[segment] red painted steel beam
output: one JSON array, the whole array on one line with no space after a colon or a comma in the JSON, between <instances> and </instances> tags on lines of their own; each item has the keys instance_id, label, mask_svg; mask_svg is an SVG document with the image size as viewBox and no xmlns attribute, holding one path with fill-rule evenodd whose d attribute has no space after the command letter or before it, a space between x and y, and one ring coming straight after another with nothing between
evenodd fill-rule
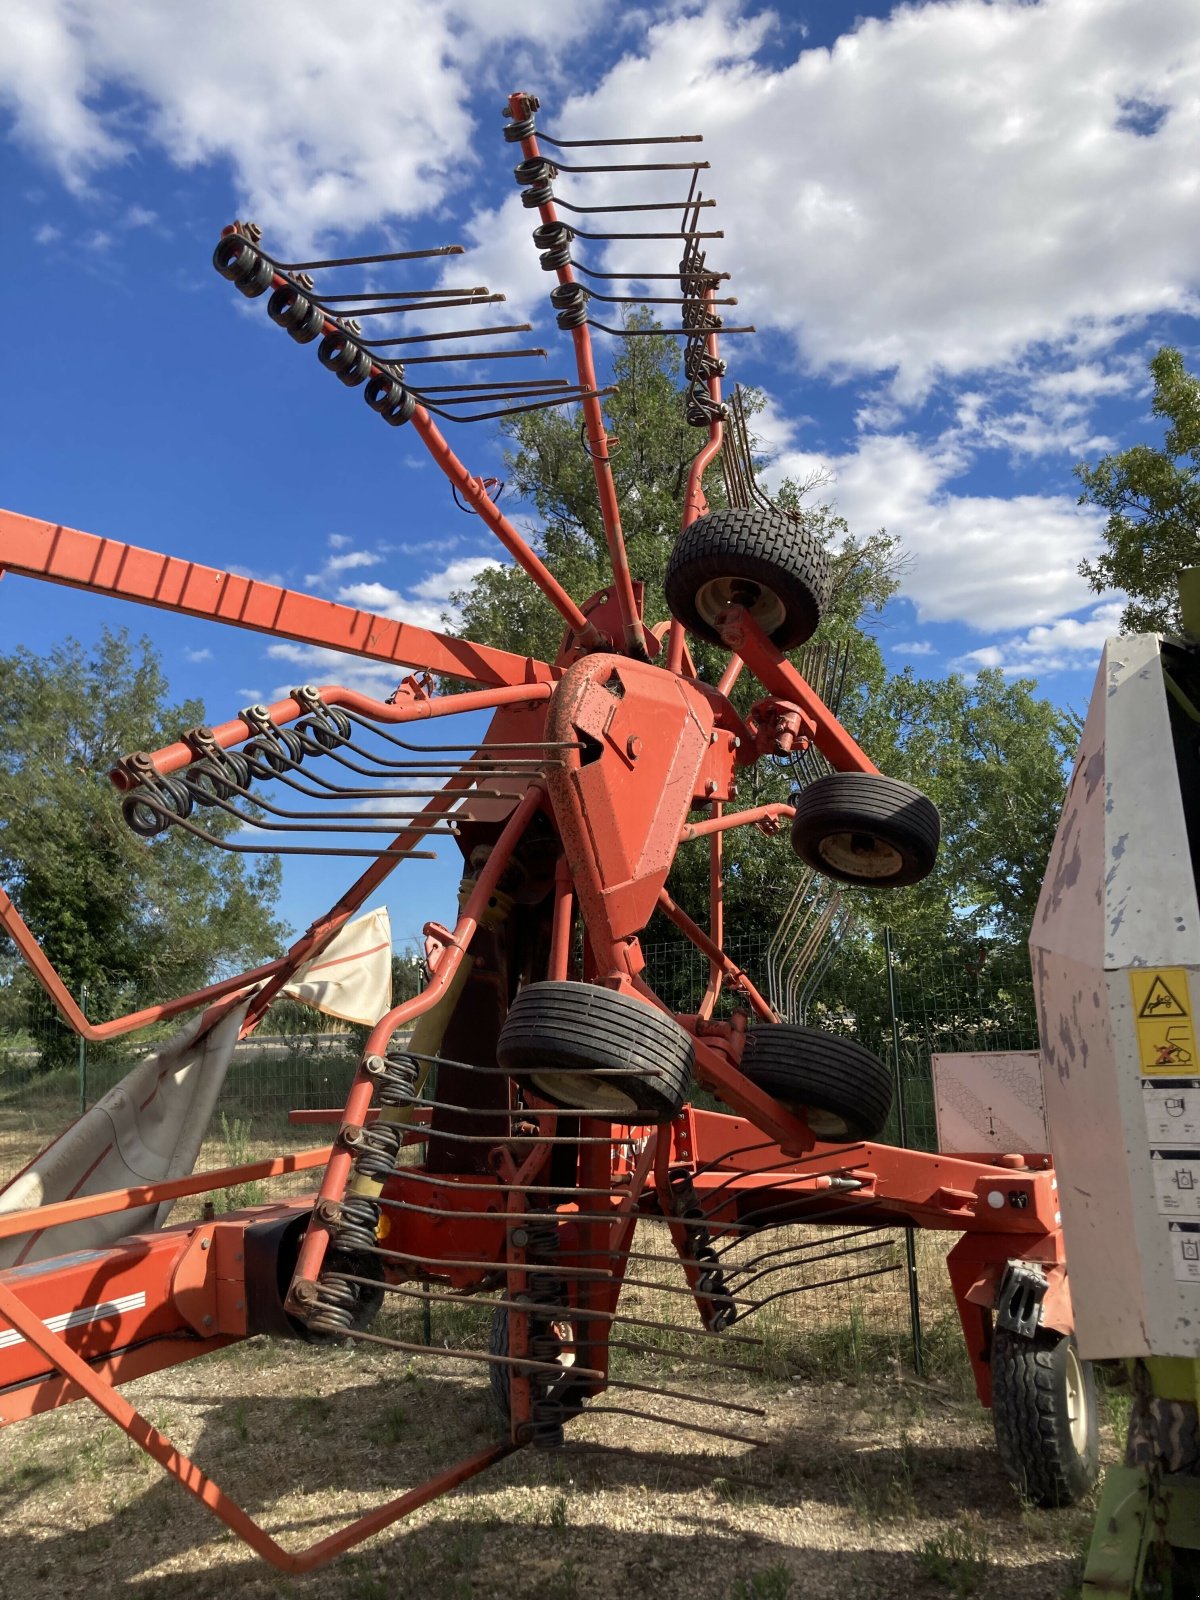
<instances>
[{"instance_id":1,"label":"red painted steel beam","mask_svg":"<svg viewBox=\"0 0 1200 1600\"><path fill-rule=\"evenodd\" d=\"M618 647L637 656L649 652L649 644L635 596L622 527L619 502L609 456L609 441L600 400L589 328L585 322L571 329L580 388L584 391L579 401L584 420L587 453L591 459L613 576L613 586L622 622L623 638ZM507 114L516 119L526 115L529 97L518 91L509 97ZM535 133L520 141L524 159L538 159L542 153ZM542 224L553 224L560 219L552 201L537 207ZM578 282L570 262L555 269L559 285L569 285ZM679 671L678 660L670 670Z\"/></svg>"},{"instance_id":2,"label":"red painted steel beam","mask_svg":"<svg viewBox=\"0 0 1200 1600\"><path fill-rule=\"evenodd\" d=\"M739 656L772 695L798 706L815 728L815 743L836 770L877 774L878 769L788 659L770 640L752 617L742 607L732 606L725 614L719 625L724 643Z\"/></svg>"},{"instance_id":3,"label":"red painted steel beam","mask_svg":"<svg viewBox=\"0 0 1200 1600\"><path fill-rule=\"evenodd\" d=\"M256 1180L263 1180L320 1167L326 1164L332 1147L323 1146L261 1161L128 1188L97 1193L27 1209L0 1214L0 1239L23 1234L35 1227L38 1233L56 1226L212 1191Z\"/></svg>"},{"instance_id":4,"label":"red painted steel beam","mask_svg":"<svg viewBox=\"0 0 1200 1600\"><path fill-rule=\"evenodd\" d=\"M153 1425L15 1296L11 1288L0 1280L0 1317L114 1422L188 1492L277 1570L295 1573L310 1571L387 1527L410 1512L458 1486L509 1454L515 1448L508 1440L479 1453L352 1522L337 1533L293 1553L286 1550L258 1524L165 1435Z\"/></svg>"},{"instance_id":5,"label":"red painted steel beam","mask_svg":"<svg viewBox=\"0 0 1200 1600\"><path fill-rule=\"evenodd\" d=\"M296 591L0 509L0 569L32 577L367 658L488 685L512 685L553 680L558 675L548 664L444 635Z\"/></svg>"},{"instance_id":6,"label":"red painted steel beam","mask_svg":"<svg viewBox=\"0 0 1200 1600\"><path fill-rule=\"evenodd\" d=\"M763 805L740 812L715 815L709 819L687 824L680 830L680 842L687 842L704 836L717 834L730 829L774 818L791 817L795 815L795 808L785 803L777 802Z\"/></svg>"}]
</instances>

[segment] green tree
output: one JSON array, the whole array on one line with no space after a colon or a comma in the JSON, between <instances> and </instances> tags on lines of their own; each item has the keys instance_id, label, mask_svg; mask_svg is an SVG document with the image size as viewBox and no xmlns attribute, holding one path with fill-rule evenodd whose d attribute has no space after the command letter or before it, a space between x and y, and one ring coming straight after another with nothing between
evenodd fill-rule
<instances>
[{"instance_id":1,"label":"green tree","mask_svg":"<svg viewBox=\"0 0 1200 1600\"><path fill-rule=\"evenodd\" d=\"M201 702L168 703L166 677L148 639L135 648L126 634L105 631L92 651L70 638L43 659L22 648L0 659L0 872L19 909L74 994L86 983L93 1015L102 1015L135 999L169 998L275 953L283 931L271 916L281 877L278 860L221 852L175 829L151 843L136 837L124 823L109 771L120 758L135 750L159 748L205 718ZM40 995L12 950L8 964L9 999L41 1006ZM237 831L238 820L214 809L205 813L205 827L219 836Z\"/></svg>"},{"instance_id":2,"label":"green tree","mask_svg":"<svg viewBox=\"0 0 1200 1600\"><path fill-rule=\"evenodd\" d=\"M936 944L962 950L991 939L1022 947L1027 940L1064 797L1068 766L1082 730L1077 716L1038 696L1033 679L1006 680L998 668L981 671L973 681L956 674L940 679L921 679L909 668L889 678L880 697L870 708L862 736L883 770L919 786L937 803L943 827L938 867L923 884L882 897L870 897L870 916L893 926L900 945Z\"/></svg>"},{"instance_id":3,"label":"green tree","mask_svg":"<svg viewBox=\"0 0 1200 1600\"><path fill-rule=\"evenodd\" d=\"M1083 487L1079 503L1095 505L1108 513L1104 534L1106 550L1093 561L1083 561L1079 569L1097 593L1121 589L1129 598L1120 624L1126 632L1179 631L1176 576L1181 568L1200 563L1200 379L1186 371L1180 351L1165 346L1150 360L1154 384L1152 413L1168 423L1162 447L1140 444L1102 458L1094 467L1082 462L1075 469Z\"/></svg>"}]
</instances>

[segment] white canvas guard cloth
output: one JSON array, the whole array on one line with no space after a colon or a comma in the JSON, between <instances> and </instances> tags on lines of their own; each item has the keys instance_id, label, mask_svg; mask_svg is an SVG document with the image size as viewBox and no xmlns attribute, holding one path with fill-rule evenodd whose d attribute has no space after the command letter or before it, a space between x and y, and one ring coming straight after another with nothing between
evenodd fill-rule
<instances>
[{"instance_id":1,"label":"white canvas guard cloth","mask_svg":"<svg viewBox=\"0 0 1200 1600\"><path fill-rule=\"evenodd\" d=\"M186 1176L192 1172L235 1046L249 1000L234 1008L202 1035L203 1012L138 1065L50 1145L0 1192L0 1212L9 1212L101 1192ZM100 1248L127 1234L162 1227L173 1205L170 1201L70 1223L50 1230L0 1240L0 1268L85 1249Z\"/></svg>"},{"instance_id":2,"label":"white canvas guard cloth","mask_svg":"<svg viewBox=\"0 0 1200 1600\"><path fill-rule=\"evenodd\" d=\"M203 1012L143 1061L43 1151L0 1192L0 1214L77 1197L183 1177L193 1172L250 1002L247 997L202 1035ZM282 992L329 1015L371 1026L391 1007L391 934L387 909L381 907L346 925L315 961L302 968ZM172 1201L75 1222L47 1231L0 1240L0 1268L107 1245L128 1234L153 1230L166 1223Z\"/></svg>"},{"instance_id":3,"label":"white canvas guard cloth","mask_svg":"<svg viewBox=\"0 0 1200 1600\"><path fill-rule=\"evenodd\" d=\"M366 1026L374 1026L391 1006L392 982L392 943L389 914L385 906L369 912L346 925L315 960L301 969L297 975L281 992L330 1016Z\"/></svg>"}]
</instances>

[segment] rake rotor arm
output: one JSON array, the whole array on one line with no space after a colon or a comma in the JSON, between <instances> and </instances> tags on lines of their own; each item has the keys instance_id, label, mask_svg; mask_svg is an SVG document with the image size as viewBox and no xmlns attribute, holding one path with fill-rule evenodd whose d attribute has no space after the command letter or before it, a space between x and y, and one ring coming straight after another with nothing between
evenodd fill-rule
<instances>
[{"instance_id":1,"label":"rake rotor arm","mask_svg":"<svg viewBox=\"0 0 1200 1600\"><path fill-rule=\"evenodd\" d=\"M588 453L591 458L612 570L614 588L623 626L623 649L646 660L653 652L638 609L624 538L618 499L608 451L608 437L597 389L596 374L589 328L585 322L571 328L580 386ZM515 119L528 115L529 97L515 92L508 101L508 115ZM538 160L541 154L536 134L531 132L519 144L526 160ZM560 285L571 285L577 281L570 262L554 269ZM559 221L553 200L538 207L543 225Z\"/></svg>"},{"instance_id":2,"label":"rake rotor arm","mask_svg":"<svg viewBox=\"0 0 1200 1600\"><path fill-rule=\"evenodd\" d=\"M876 774L879 770L782 652L774 645L751 615L741 606L731 606L724 615L720 629L725 644L743 660L771 695L798 707L815 728L814 741L835 770Z\"/></svg>"},{"instance_id":3,"label":"rake rotor arm","mask_svg":"<svg viewBox=\"0 0 1200 1600\"><path fill-rule=\"evenodd\" d=\"M424 668L437 674L485 685L510 685L554 681L555 669L534 659L461 640L329 600L5 510L0 510L0 569L122 599L401 666Z\"/></svg>"},{"instance_id":4,"label":"rake rotor arm","mask_svg":"<svg viewBox=\"0 0 1200 1600\"><path fill-rule=\"evenodd\" d=\"M410 421L435 462L458 492L478 514L562 617L585 649L606 647L607 643L491 498L482 479L473 477L456 455L424 407L418 405ZM599 408L598 400L584 398L583 405Z\"/></svg>"}]
</instances>

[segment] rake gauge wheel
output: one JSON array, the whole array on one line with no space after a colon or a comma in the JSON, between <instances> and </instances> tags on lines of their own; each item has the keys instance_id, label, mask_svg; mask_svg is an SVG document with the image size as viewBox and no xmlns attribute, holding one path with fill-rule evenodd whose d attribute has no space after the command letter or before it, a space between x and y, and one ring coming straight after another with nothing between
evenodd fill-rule
<instances>
[{"instance_id":1,"label":"rake gauge wheel","mask_svg":"<svg viewBox=\"0 0 1200 1600\"><path fill-rule=\"evenodd\" d=\"M744 607L779 649L790 650L806 642L817 629L829 597L831 571L826 549L810 531L784 513L757 508L731 508L700 515L685 529L670 555L665 577L665 594L671 614L695 635L718 645L723 642L716 621L731 604Z\"/></svg>"},{"instance_id":2,"label":"rake gauge wheel","mask_svg":"<svg viewBox=\"0 0 1200 1600\"><path fill-rule=\"evenodd\" d=\"M835 772L817 780L799 793L792 828L792 844L797 855L816 871L840 882L874 889L913 885L928 876L936 862L940 838L940 818L934 803L914 787L879 774Z\"/></svg>"},{"instance_id":3,"label":"rake gauge wheel","mask_svg":"<svg viewBox=\"0 0 1200 1600\"><path fill-rule=\"evenodd\" d=\"M1039 1506L1053 1508L1074 1505L1094 1487L1099 1473L1098 1410L1093 1364L1080 1358L1073 1336L1042 1327L1030 1337L1002 1328L994 1329L991 1359L993 1421L998 1451L1009 1478L1022 1494Z\"/></svg>"},{"instance_id":4,"label":"rake gauge wheel","mask_svg":"<svg viewBox=\"0 0 1200 1600\"><path fill-rule=\"evenodd\" d=\"M806 1118L816 1138L828 1143L846 1143L880 1136L891 1109L893 1091L892 1074L884 1062L854 1041L797 1024L785 1023L757 1025L748 1032L740 1069L756 1085L793 1112Z\"/></svg>"},{"instance_id":5,"label":"rake gauge wheel","mask_svg":"<svg viewBox=\"0 0 1200 1600\"><path fill-rule=\"evenodd\" d=\"M556 980L528 985L518 993L501 1030L497 1047L497 1062L509 1074L555 1105L616 1122L662 1122L672 1120L683 1107L695 1058L691 1038L670 1016L638 999L590 984Z\"/></svg>"}]
</instances>

